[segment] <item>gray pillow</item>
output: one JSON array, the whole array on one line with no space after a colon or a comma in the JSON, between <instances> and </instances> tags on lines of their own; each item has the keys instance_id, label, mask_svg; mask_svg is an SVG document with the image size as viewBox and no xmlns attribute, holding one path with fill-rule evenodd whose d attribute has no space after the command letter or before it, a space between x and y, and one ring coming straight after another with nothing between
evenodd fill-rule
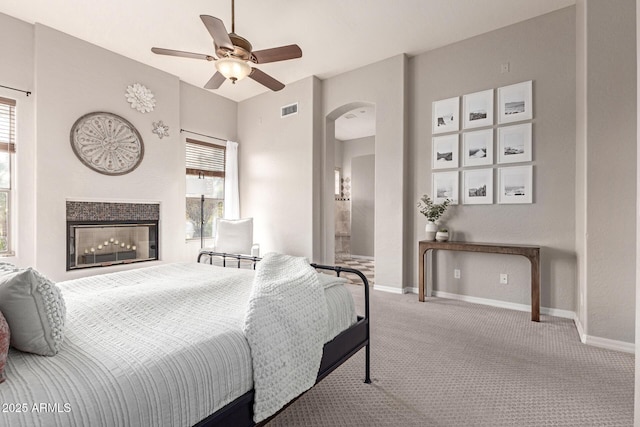
<instances>
[{"instance_id":1,"label":"gray pillow","mask_svg":"<svg viewBox=\"0 0 640 427\"><path fill-rule=\"evenodd\" d=\"M0 310L5 317L11 331L11 345L15 348L22 351L47 356L53 356L58 352L63 340L64 325L66 309L62 296L58 287L52 282L32 268L11 270L9 266L5 264L0 266Z\"/></svg>"}]
</instances>

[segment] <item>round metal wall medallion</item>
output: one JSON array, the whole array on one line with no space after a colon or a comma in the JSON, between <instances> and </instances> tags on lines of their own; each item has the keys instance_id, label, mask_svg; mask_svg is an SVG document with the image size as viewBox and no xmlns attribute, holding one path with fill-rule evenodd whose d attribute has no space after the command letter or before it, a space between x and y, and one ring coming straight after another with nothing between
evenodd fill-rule
<instances>
[{"instance_id":1,"label":"round metal wall medallion","mask_svg":"<svg viewBox=\"0 0 640 427\"><path fill-rule=\"evenodd\" d=\"M122 175L132 171L141 163L144 153L143 141L139 133L133 125L125 119L115 114L104 112L93 112L80 117L73 125L70 136L72 149L78 158L88 167L100 173L108 175Z\"/></svg>"}]
</instances>

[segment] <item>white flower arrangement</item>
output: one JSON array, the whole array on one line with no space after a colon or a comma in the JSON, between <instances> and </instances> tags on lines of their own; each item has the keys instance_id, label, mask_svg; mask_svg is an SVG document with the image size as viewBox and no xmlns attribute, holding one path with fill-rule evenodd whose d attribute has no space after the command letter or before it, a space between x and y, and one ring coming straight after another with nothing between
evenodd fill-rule
<instances>
[{"instance_id":1,"label":"white flower arrangement","mask_svg":"<svg viewBox=\"0 0 640 427\"><path fill-rule=\"evenodd\" d=\"M154 94L147 88L143 85L139 83L135 83L127 87L127 91L125 95L127 100L131 105L131 107L142 113L146 113L154 110L156 101L154 98Z\"/></svg>"}]
</instances>

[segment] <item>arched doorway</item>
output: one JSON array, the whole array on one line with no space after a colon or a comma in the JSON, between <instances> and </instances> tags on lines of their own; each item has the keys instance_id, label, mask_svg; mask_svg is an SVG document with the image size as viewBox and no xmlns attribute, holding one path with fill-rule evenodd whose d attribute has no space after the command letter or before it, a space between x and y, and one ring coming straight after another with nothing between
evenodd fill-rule
<instances>
[{"instance_id":1,"label":"arched doorway","mask_svg":"<svg viewBox=\"0 0 640 427\"><path fill-rule=\"evenodd\" d=\"M375 174L373 169L375 152L375 103L357 101L343 105L329 113L325 119L325 140L323 158L323 217L321 234L324 262L335 263L345 256L354 256L373 261L374 253L374 202ZM352 240L356 231L355 242ZM353 242L356 246L354 252Z\"/></svg>"}]
</instances>

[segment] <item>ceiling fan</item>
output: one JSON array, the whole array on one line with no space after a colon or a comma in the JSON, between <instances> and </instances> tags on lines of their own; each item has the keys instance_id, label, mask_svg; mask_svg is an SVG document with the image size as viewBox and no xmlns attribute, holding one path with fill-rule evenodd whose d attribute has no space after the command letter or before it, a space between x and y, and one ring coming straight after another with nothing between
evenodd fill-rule
<instances>
[{"instance_id":1,"label":"ceiling fan","mask_svg":"<svg viewBox=\"0 0 640 427\"><path fill-rule=\"evenodd\" d=\"M274 91L278 91L284 88L284 84L259 69L252 66L252 64L261 64L299 58L303 55L299 46L294 44L256 51L252 51L252 43L235 33L235 25L234 0L232 0L232 32L228 33L222 20L218 18L206 15L199 16L213 39L216 57L210 55L153 47L152 52L157 54L215 61L216 72L209 81L205 84L204 89L218 89L227 78L234 83L244 78L248 77Z\"/></svg>"}]
</instances>

